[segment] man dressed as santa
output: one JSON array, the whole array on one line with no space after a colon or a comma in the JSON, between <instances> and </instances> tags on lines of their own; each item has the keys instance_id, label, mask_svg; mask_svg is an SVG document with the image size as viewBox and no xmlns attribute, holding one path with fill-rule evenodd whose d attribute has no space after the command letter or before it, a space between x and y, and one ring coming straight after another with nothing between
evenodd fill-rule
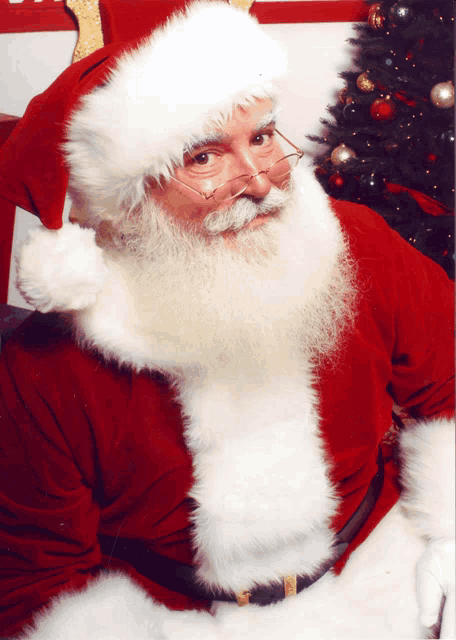
<instances>
[{"instance_id":1,"label":"man dressed as santa","mask_svg":"<svg viewBox=\"0 0 456 640\"><path fill-rule=\"evenodd\" d=\"M0 514L1 580L0 635L31 640L268 640L297 639L454 637L454 424L452 420L452 287L441 269L415 251L368 208L328 200L282 125L278 131L279 89L287 68L284 54L249 15L220 2L196 2L139 44L111 45L69 68L43 95L34 100L0 155L0 192L40 216L44 226L34 231L19 260L19 284L24 295L38 310L11 338L2 352L0 407L2 425ZM393 401L417 421L397 438L391 428ZM73 202L72 224L62 225L62 205L67 187Z\"/></svg>"}]
</instances>

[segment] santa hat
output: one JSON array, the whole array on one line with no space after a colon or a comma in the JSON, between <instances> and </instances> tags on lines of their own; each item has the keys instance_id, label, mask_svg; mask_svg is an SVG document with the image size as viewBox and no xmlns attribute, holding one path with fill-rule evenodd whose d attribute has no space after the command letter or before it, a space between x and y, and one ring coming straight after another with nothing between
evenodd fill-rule
<instances>
[{"instance_id":1,"label":"santa hat","mask_svg":"<svg viewBox=\"0 0 456 640\"><path fill-rule=\"evenodd\" d=\"M224 2L198 1L172 15L166 24L141 41L109 45L70 67L44 93L32 100L24 116L0 152L0 194L17 205L39 216L45 229L35 231L23 251L19 271L19 283L25 298L42 311L76 309L92 305L103 282L105 271L101 250L95 245L95 232L91 229L61 229L64 200L67 189L94 222L107 213L130 210L143 201L145 178L168 178L175 167L182 163L184 152L210 128L220 126L236 106L249 104L258 99L276 97L277 81L286 71L286 57L279 44L265 34L251 15Z\"/></svg>"}]
</instances>

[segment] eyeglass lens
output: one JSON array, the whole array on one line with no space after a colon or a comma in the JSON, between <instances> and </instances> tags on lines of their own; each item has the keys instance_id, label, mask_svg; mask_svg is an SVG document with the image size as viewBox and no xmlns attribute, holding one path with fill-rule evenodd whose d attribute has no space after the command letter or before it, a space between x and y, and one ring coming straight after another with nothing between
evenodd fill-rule
<instances>
[{"instance_id":1,"label":"eyeglass lens","mask_svg":"<svg viewBox=\"0 0 456 640\"><path fill-rule=\"evenodd\" d=\"M212 194L215 202L220 203L228 200L233 199L245 191L252 176L244 175L229 181L216 189ZM273 180L286 176L297 166L300 156L296 154L292 154L283 158L272 165L264 172Z\"/></svg>"}]
</instances>

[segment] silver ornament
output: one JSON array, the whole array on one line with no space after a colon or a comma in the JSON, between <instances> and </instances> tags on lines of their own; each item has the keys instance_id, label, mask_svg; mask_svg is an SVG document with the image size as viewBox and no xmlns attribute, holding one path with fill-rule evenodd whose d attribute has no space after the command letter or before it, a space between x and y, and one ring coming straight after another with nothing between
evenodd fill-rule
<instances>
[{"instance_id":1,"label":"silver ornament","mask_svg":"<svg viewBox=\"0 0 456 640\"><path fill-rule=\"evenodd\" d=\"M334 166L338 166L344 163L348 160L352 158L356 158L356 154L354 150L342 143L333 150L330 157L331 161Z\"/></svg>"},{"instance_id":2,"label":"silver ornament","mask_svg":"<svg viewBox=\"0 0 456 640\"><path fill-rule=\"evenodd\" d=\"M432 89L430 93L430 98L432 103L437 107L443 109L449 108L453 107L454 103L454 87L451 81L436 84Z\"/></svg>"}]
</instances>

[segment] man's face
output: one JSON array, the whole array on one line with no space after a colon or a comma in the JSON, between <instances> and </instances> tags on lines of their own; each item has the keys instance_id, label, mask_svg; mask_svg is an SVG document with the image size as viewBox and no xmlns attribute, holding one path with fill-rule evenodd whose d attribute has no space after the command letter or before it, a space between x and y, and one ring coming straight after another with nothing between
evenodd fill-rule
<instances>
[{"instance_id":1,"label":"man's face","mask_svg":"<svg viewBox=\"0 0 456 640\"><path fill-rule=\"evenodd\" d=\"M268 195L273 187L280 189L285 188L289 177L283 177L272 181L267 173L258 173L267 170L269 166L284 156L284 152L275 133L275 118L271 101L265 98L246 108L237 108L222 129L208 132L208 136L185 154L183 167L176 168L174 176L177 180L171 179L161 187L155 184L150 184L150 192L153 197L173 219L185 228L206 235L210 235L204 225L204 220L210 213L226 209L242 199L260 204ZM212 197L208 199L189 188L208 194L224 183L245 174L255 176L249 182L246 190L234 200L218 203ZM242 228L255 228L261 225L276 211L272 208L268 214L257 216Z\"/></svg>"}]
</instances>

